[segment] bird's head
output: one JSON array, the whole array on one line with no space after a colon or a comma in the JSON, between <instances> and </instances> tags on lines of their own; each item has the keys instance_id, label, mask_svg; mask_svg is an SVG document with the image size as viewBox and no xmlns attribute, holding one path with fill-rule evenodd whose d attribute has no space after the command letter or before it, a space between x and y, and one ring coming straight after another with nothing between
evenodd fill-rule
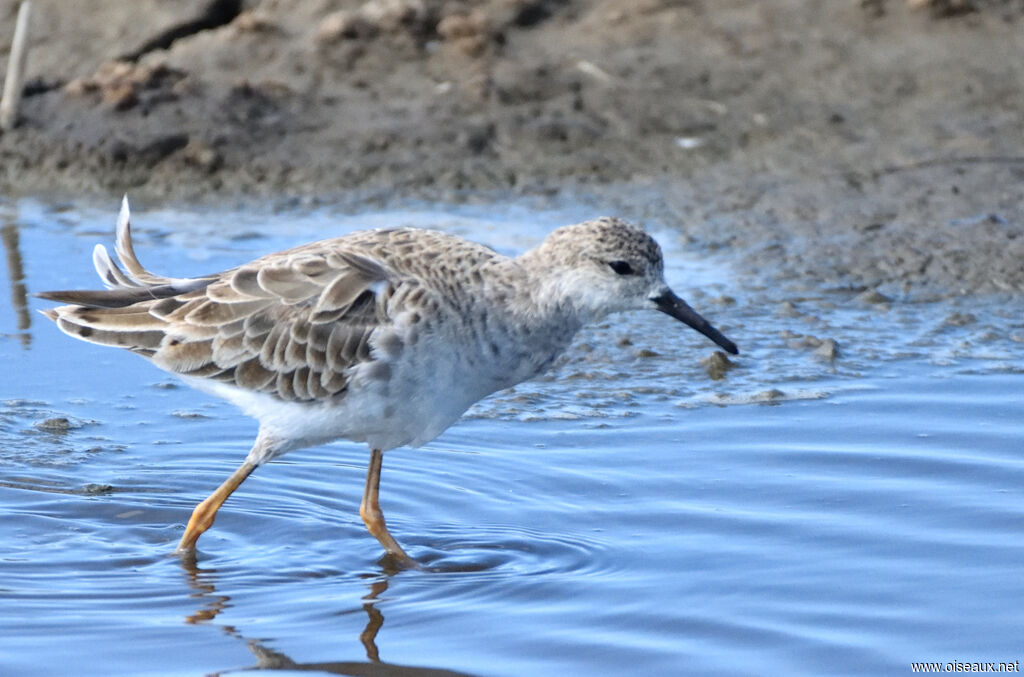
<instances>
[{"instance_id":1,"label":"bird's head","mask_svg":"<svg viewBox=\"0 0 1024 677\"><path fill-rule=\"evenodd\" d=\"M655 240L641 228L616 218L604 217L555 230L536 248L523 256L542 280L538 292L541 305L552 305L573 313L584 323L596 321L611 313L628 310L653 309L666 313L703 334L730 353L737 353L737 347L671 291L664 279L664 265L661 249Z\"/></svg>"}]
</instances>

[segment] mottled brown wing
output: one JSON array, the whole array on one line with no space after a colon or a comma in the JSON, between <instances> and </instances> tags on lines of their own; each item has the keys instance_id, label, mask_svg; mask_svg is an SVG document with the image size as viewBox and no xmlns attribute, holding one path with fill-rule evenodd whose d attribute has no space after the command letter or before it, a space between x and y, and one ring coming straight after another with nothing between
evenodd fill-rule
<instances>
[{"instance_id":1,"label":"mottled brown wing","mask_svg":"<svg viewBox=\"0 0 1024 677\"><path fill-rule=\"evenodd\" d=\"M215 379L249 389L274 394L285 400L310 401L338 395L346 389L346 371L355 364L371 359L369 341L374 330L387 321L386 301L392 288L387 270L373 260L350 253L305 251L278 256L235 269L204 289L153 303L150 313L168 323L167 336L151 359L166 369L183 374Z\"/></svg>"},{"instance_id":2,"label":"mottled brown wing","mask_svg":"<svg viewBox=\"0 0 1024 677\"><path fill-rule=\"evenodd\" d=\"M123 347L146 356L165 370L188 376L207 378L274 395L289 401L308 401L336 396L346 389L346 372L351 366L371 359L369 341L374 330L387 322L387 301L394 289L393 276L376 261L361 255L333 250L327 242L319 246L273 255L216 276L204 286L164 298L154 297L119 308L65 306L48 311L65 332L89 341Z\"/></svg>"}]
</instances>

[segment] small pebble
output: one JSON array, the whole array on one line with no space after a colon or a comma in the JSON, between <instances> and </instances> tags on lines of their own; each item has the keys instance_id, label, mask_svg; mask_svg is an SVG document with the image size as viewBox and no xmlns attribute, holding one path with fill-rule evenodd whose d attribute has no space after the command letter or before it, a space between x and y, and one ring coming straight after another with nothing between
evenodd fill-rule
<instances>
[{"instance_id":1,"label":"small pebble","mask_svg":"<svg viewBox=\"0 0 1024 677\"><path fill-rule=\"evenodd\" d=\"M795 304L790 301L782 302L776 312L776 316L781 317L798 317L800 313Z\"/></svg>"},{"instance_id":2,"label":"small pebble","mask_svg":"<svg viewBox=\"0 0 1024 677\"><path fill-rule=\"evenodd\" d=\"M720 380L724 379L727 372L736 366L722 351L716 351L709 356L701 361L702 366L704 366L709 376L713 380Z\"/></svg>"},{"instance_id":3,"label":"small pebble","mask_svg":"<svg viewBox=\"0 0 1024 677\"><path fill-rule=\"evenodd\" d=\"M823 340L817 348L812 352L815 356L830 362L834 361L839 355L838 343L833 339L829 338Z\"/></svg>"},{"instance_id":4,"label":"small pebble","mask_svg":"<svg viewBox=\"0 0 1024 677\"><path fill-rule=\"evenodd\" d=\"M943 321L945 325L961 327L976 323L977 320L976 316L970 313L965 313L955 312L948 316Z\"/></svg>"},{"instance_id":5,"label":"small pebble","mask_svg":"<svg viewBox=\"0 0 1024 677\"><path fill-rule=\"evenodd\" d=\"M72 427L70 421L65 417L53 417L37 423L34 426L39 430L55 433L67 433Z\"/></svg>"},{"instance_id":6,"label":"small pebble","mask_svg":"<svg viewBox=\"0 0 1024 677\"><path fill-rule=\"evenodd\" d=\"M856 297L856 300L871 305L885 305L891 303L892 299L888 297L876 290L872 289L863 292Z\"/></svg>"},{"instance_id":7,"label":"small pebble","mask_svg":"<svg viewBox=\"0 0 1024 677\"><path fill-rule=\"evenodd\" d=\"M750 399L754 402L774 402L782 399L786 397L785 393L783 391L776 389L770 389L756 394Z\"/></svg>"}]
</instances>

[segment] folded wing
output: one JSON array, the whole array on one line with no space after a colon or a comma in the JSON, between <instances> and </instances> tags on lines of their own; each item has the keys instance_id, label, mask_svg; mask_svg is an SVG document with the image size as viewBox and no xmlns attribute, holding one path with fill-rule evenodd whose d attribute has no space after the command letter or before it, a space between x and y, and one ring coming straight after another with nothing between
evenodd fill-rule
<instances>
[{"instance_id":1,"label":"folded wing","mask_svg":"<svg viewBox=\"0 0 1024 677\"><path fill-rule=\"evenodd\" d=\"M116 252L121 266L114 262L101 245L94 250L94 265L108 290L45 292L38 296L70 304L44 311L67 334L87 341L124 348L143 355L165 370L192 377L204 378L272 394L289 401L312 401L340 395L345 392L350 368L372 359L370 342L375 331L389 323L388 303L398 281L381 263L367 256L346 250L344 238L325 241L269 256L224 273L189 279L163 277L149 272L139 262L132 247L128 208L125 200L118 223Z\"/></svg>"}]
</instances>

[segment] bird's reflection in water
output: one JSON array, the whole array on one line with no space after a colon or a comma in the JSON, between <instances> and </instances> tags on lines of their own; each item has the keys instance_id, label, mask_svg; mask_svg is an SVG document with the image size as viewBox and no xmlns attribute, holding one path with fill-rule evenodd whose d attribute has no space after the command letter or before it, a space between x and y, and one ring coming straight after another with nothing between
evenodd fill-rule
<instances>
[{"instance_id":1,"label":"bird's reflection in water","mask_svg":"<svg viewBox=\"0 0 1024 677\"><path fill-rule=\"evenodd\" d=\"M284 654L270 650L255 641L249 641L248 645L259 661L258 665L242 669L247 670L275 670L312 671L357 677L474 677L466 673L444 669L397 665L380 662L369 662L365 663L346 661L315 663L296 663Z\"/></svg>"},{"instance_id":2,"label":"bird's reflection in water","mask_svg":"<svg viewBox=\"0 0 1024 677\"><path fill-rule=\"evenodd\" d=\"M185 617L185 622L189 624L200 624L212 621L224 610L230 606L230 597L226 595L217 595L215 581L216 569L199 569L194 551L181 555L180 559L182 567L187 577L189 586L192 590L190 598L202 601L202 606L195 612Z\"/></svg>"},{"instance_id":3,"label":"bird's reflection in water","mask_svg":"<svg viewBox=\"0 0 1024 677\"><path fill-rule=\"evenodd\" d=\"M244 642L257 659L256 665L219 671L211 674L223 675L241 671L268 670L308 671L359 677L474 677L470 674L444 669L392 664L381 661L376 641L385 619L377 604L378 599L388 588L390 577L401 569L391 564L385 556L380 562L383 571L378 575L369 575L369 591L363 598L362 610L367 614L367 624L358 637L366 653L367 661L298 662L282 652L270 649L259 640L246 638L236 626L220 625L221 629L230 636ZM200 602L202 606L184 619L187 624L203 624L213 622L222 611L232 606L230 596L218 593L216 588L217 570L199 568L194 552L181 556L181 564L192 592L190 597Z\"/></svg>"},{"instance_id":4,"label":"bird's reflection in water","mask_svg":"<svg viewBox=\"0 0 1024 677\"><path fill-rule=\"evenodd\" d=\"M376 638L384 622L384 617L381 611L377 608L375 603L379 595L386 591L388 587L388 582L385 578L370 583L370 593L363 597L364 602L362 606L368 617L367 625L360 634L359 638L364 647L368 659L375 663L379 663L379 653L376 643Z\"/></svg>"}]
</instances>

